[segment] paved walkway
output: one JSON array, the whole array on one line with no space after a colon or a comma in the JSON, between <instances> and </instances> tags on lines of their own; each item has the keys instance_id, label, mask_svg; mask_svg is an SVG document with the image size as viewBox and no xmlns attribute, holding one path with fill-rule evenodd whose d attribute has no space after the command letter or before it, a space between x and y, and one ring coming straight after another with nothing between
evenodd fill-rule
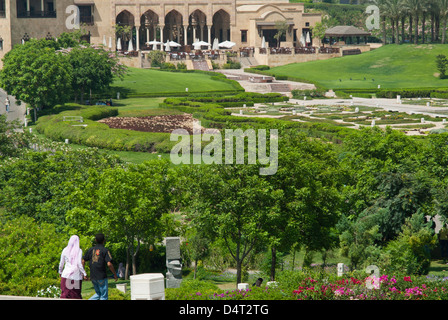
<instances>
[{"instance_id":1,"label":"paved walkway","mask_svg":"<svg viewBox=\"0 0 448 320\"><path fill-rule=\"evenodd\" d=\"M16 120L18 119L21 123L25 123L24 122L26 111L26 104L22 102L19 106L17 103L15 97L11 96L8 96L10 101L9 113L6 113L5 101L7 96L6 92L4 90L0 89L0 115L6 114L7 116L7 120L10 121Z\"/></svg>"},{"instance_id":2,"label":"paved walkway","mask_svg":"<svg viewBox=\"0 0 448 320\"><path fill-rule=\"evenodd\" d=\"M322 105L351 105L352 100L354 105L383 108L381 109L387 110L410 113L435 116L444 117L448 118L448 107L433 107L424 105L402 104L398 103L396 99L380 99L356 98L351 99L324 99L306 100L290 99L289 103L290 102L294 104L296 103L303 106Z\"/></svg>"},{"instance_id":3,"label":"paved walkway","mask_svg":"<svg viewBox=\"0 0 448 320\"><path fill-rule=\"evenodd\" d=\"M244 69L221 69L215 71L221 73L225 75L229 78L238 81L244 89L248 92L268 93L273 92L277 92L290 95L291 90L308 90L315 89L314 84L296 82L292 81L285 81L275 80L271 83L260 83L252 82L247 79L251 77L260 78L264 76L262 75L244 72ZM287 88L286 90L281 88Z\"/></svg>"}]
</instances>

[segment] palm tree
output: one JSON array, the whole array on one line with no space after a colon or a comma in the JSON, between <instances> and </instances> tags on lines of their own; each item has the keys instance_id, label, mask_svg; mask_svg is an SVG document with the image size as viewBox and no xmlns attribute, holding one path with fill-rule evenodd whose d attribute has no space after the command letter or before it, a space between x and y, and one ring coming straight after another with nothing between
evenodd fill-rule
<instances>
[{"instance_id":1,"label":"palm tree","mask_svg":"<svg viewBox=\"0 0 448 320\"><path fill-rule=\"evenodd\" d=\"M434 42L438 40L438 37L436 37L436 27L438 18L440 14L439 1L440 0L429 0L429 7L431 22L431 42Z\"/></svg>"},{"instance_id":2,"label":"palm tree","mask_svg":"<svg viewBox=\"0 0 448 320\"><path fill-rule=\"evenodd\" d=\"M387 0L388 15L391 19L391 23L395 32L395 43L398 44L400 43L399 36L400 32L399 31L399 22L403 12L402 7L403 9L403 0ZM395 23L395 28L394 26Z\"/></svg>"},{"instance_id":3,"label":"palm tree","mask_svg":"<svg viewBox=\"0 0 448 320\"><path fill-rule=\"evenodd\" d=\"M408 11L411 17L413 17L413 22L416 22L415 23L414 45L418 43L419 14L420 15L422 8L421 4L421 0L405 0L404 5L405 7Z\"/></svg>"},{"instance_id":4,"label":"palm tree","mask_svg":"<svg viewBox=\"0 0 448 320\"><path fill-rule=\"evenodd\" d=\"M382 41L383 45L386 44L386 19L387 15L385 14L384 14L387 10L387 0L372 0L372 3L378 7L379 9L383 14L381 14L381 21L382 37Z\"/></svg>"},{"instance_id":5,"label":"palm tree","mask_svg":"<svg viewBox=\"0 0 448 320\"><path fill-rule=\"evenodd\" d=\"M430 8L430 1L428 0L422 0L420 1L421 5L422 25L422 43L425 43L426 31L426 21L427 13L429 12Z\"/></svg>"},{"instance_id":6,"label":"palm tree","mask_svg":"<svg viewBox=\"0 0 448 320\"><path fill-rule=\"evenodd\" d=\"M445 44L446 38L447 27L448 13L448 0L438 0L439 9L440 14L440 18L442 22L442 44Z\"/></svg>"}]
</instances>

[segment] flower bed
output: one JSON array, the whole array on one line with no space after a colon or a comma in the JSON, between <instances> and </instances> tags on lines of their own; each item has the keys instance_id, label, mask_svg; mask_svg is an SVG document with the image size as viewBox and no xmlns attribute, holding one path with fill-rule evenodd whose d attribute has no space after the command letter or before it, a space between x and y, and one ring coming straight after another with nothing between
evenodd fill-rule
<instances>
[{"instance_id":1,"label":"flower bed","mask_svg":"<svg viewBox=\"0 0 448 320\"><path fill-rule=\"evenodd\" d=\"M291 285L279 282L277 286L270 286L252 287L246 290L220 290L215 287L203 285L200 287L187 285L177 289L168 289L167 299L172 300L241 300L245 299L252 300L444 300L448 299L448 284L444 278L417 276L395 276L383 275L379 278L369 277L349 277L345 278L329 277L304 277L291 291Z\"/></svg>"}]
</instances>

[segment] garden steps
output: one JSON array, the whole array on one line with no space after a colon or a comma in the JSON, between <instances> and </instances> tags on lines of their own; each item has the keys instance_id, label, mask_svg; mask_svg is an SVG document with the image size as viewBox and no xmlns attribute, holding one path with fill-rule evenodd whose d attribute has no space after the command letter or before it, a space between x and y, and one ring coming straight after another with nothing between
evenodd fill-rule
<instances>
[{"instance_id":1,"label":"garden steps","mask_svg":"<svg viewBox=\"0 0 448 320\"><path fill-rule=\"evenodd\" d=\"M272 92L290 92L291 90L290 85L285 83L272 83L271 85L270 83L271 91Z\"/></svg>"},{"instance_id":2,"label":"garden steps","mask_svg":"<svg viewBox=\"0 0 448 320\"><path fill-rule=\"evenodd\" d=\"M207 61L203 60L201 61L197 61L193 60L193 65L195 70L210 71L209 65L208 65Z\"/></svg>"}]
</instances>

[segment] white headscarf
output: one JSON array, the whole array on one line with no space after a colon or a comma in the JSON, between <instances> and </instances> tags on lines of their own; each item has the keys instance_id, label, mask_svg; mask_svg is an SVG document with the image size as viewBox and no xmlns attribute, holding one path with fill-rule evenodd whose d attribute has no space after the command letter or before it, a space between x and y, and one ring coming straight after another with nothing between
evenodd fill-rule
<instances>
[{"instance_id":1,"label":"white headscarf","mask_svg":"<svg viewBox=\"0 0 448 320\"><path fill-rule=\"evenodd\" d=\"M79 238L77 235L73 235L70 239L66 248L65 247L66 253L66 254L70 262L71 266L69 273L69 275L70 275L74 274L77 270L79 273L78 263L80 263L76 260L79 258L79 254L81 250L79 244Z\"/></svg>"}]
</instances>

